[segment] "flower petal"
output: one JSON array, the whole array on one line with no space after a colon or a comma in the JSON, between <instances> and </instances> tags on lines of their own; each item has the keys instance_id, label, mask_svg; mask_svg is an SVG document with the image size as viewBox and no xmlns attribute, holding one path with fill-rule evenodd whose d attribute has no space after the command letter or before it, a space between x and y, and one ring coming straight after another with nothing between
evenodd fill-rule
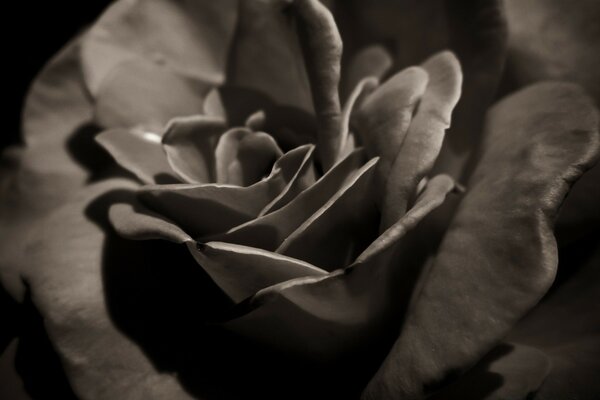
<instances>
[{"instance_id":1,"label":"flower petal","mask_svg":"<svg viewBox=\"0 0 600 400\"><path fill-rule=\"evenodd\" d=\"M354 89L363 79L371 77L381 80L390 69L393 63L392 57L386 49L379 45L372 45L362 49L353 55L347 68L342 78L342 91L346 94L343 98L347 98Z\"/></svg>"},{"instance_id":2,"label":"flower petal","mask_svg":"<svg viewBox=\"0 0 600 400\"><path fill-rule=\"evenodd\" d=\"M140 203L131 201L131 202L112 205L109 211L109 219L112 225L121 236L128 239L137 240L143 240L162 239L171 241L177 243L184 243L192 240L192 238L176 225L144 207Z\"/></svg>"},{"instance_id":3,"label":"flower petal","mask_svg":"<svg viewBox=\"0 0 600 400\"><path fill-rule=\"evenodd\" d=\"M386 229L404 213L415 197L418 183L427 175L432 168L442 146L445 131L450 125L452 111L459 99L462 81L462 75L458 61L451 52L443 52L431 57L422 64L422 68L428 73L429 79L427 86L420 100L418 108L410 123L408 130L392 166L386 183L382 211L382 228Z\"/></svg>"},{"instance_id":4,"label":"flower petal","mask_svg":"<svg viewBox=\"0 0 600 400\"><path fill-rule=\"evenodd\" d=\"M232 39L237 17L237 3L232 0L224 0L217 3L208 1L129 0L120 0L111 5L93 26L83 42L82 56L87 85L93 95L97 95L104 80L122 62L133 59L144 59L148 62L161 63L173 72L211 84L218 84L224 81L226 59L229 43Z\"/></svg>"},{"instance_id":5,"label":"flower petal","mask_svg":"<svg viewBox=\"0 0 600 400\"><path fill-rule=\"evenodd\" d=\"M213 117L198 115L187 117L179 117L170 121L162 140L163 147L167 156L168 162L176 173L188 183L201 183L214 182L216 175L214 150L221 134L226 131L226 124L224 120L218 117Z\"/></svg>"},{"instance_id":6,"label":"flower petal","mask_svg":"<svg viewBox=\"0 0 600 400\"><path fill-rule=\"evenodd\" d=\"M397 311L392 301L402 283L396 280L398 273L406 266L382 261L379 255L391 247L385 243L393 244L399 240L433 209L440 205L449 190L447 182L454 183L448 176L431 179L430 186L418 200L413 210L405 215L394 228L394 232L380 240L352 265L342 270L335 271L324 277L300 278L264 289L251 299L240 312L240 316L227 322L225 326L235 332L249 337L267 349L293 355L303 360L312 360L322 366L340 359L352 371L373 368L365 359L372 360L381 350L381 343L386 343L390 330L390 323Z\"/></svg>"},{"instance_id":7,"label":"flower petal","mask_svg":"<svg viewBox=\"0 0 600 400\"><path fill-rule=\"evenodd\" d=\"M265 93L277 103L296 107L309 112L313 111L310 88L298 40L288 18L283 14L283 9L286 5L286 1L262 0L264 1L240 1L238 30L232 48L228 66L227 82L232 85L253 89Z\"/></svg>"},{"instance_id":8,"label":"flower petal","mask_svg":"<svg viewBox=\"0 0 600 400\"><path fill-rule=\"evenodd\" d=\"M196 243L189 242L187 247L196 260L215 282L234 302L238 303L255 294L260 290L275 284L299 277L326 275L326 272L308 263L289 257L255 248L220 242Z\"/></svg>"},{"instance_id":9,"label":"flower petal","mask_svg":"<svg viewBox=\"0 0 600 400\"><path fill-rule=\"evenodd\" d=\"M594 399L600 392L600 384L595 373L600 367L600 305L597 294L600 289L600 242L597 234L586 240L581 240L566 248L561 249L558 276L554 288L537 307L515 326L509 335L509 340L516 341L540 348L551 358L552 366L549 377L544 383L535 399L556 398L571 398Z\"/></svg>"},{"instance_id":10,"label":"flower petal","mask_svg":"<svg viewBox=\"0 0 600 400\"><path fill-rule=\"evenodd\" d=\"M334 194L344 192L372 167L372 163L364 167L364 151L358 150L338 164L313 185L305 190L285 206L275 211L231 229L227 232L203 238L206 240L212 240L239 244L264 249L270 251L275 251L283 241L287 237L329 200Z\"/></svg>"},{"instance_id":11,"label":"flower petal","mask_svg":"<svg viewBox=\"0 0 600 400\"><path fill-rule=\"evenodd\" d=\"M311 147L307 146L286 153L276 162L270 175L266 179L246 187L216 184L188 184L147 186L140 189L139 196L140 200L151 209L172 220L194 238L224 232L231 228L255 218L287 189L289 184L298 178L297 172L303 169L307 161L306 154L312 152Z\"/></svg>"},{"instance_id":12,"label":"flower petal","mask_svg":"<svg viewBox=\"0 0 600 400\"><path fill-rule=\"evenodd\" d=\"M426 89L428 81L428 73L420 67L411 67L400 72L389 79L364 99L355 113L351 122L363 143L369 157L379 156L381 159L378 167L379 171L379 177L382 186L386 181L395 159L407 133L415 107Z\"/></svg>"},{"instance_id":13,"label":"flower petal","mask_svg":"<svg viewBox=\"0 0 600 400\"><path fill-rule=\"evenodd\" d=\"M131 60L119 64L107 75L100 85L96 99L96 119L99 124L106 128L122 127L127 128L140 126L146 129L161 133L166 123L174 117L198 114L203 108L204 97L210 88L208 84L193 80L177 75L165 67L142 60Z\"/></svg>"},{"instance_id":14,"label":"flower petal","mask_svg":"<svg viewBox=\"0 0 600 400\"><path fill-rule=\"evenodd\" d=\"M319 0L292 0L290 7L298 22L297 27L311 86L312 99L316 114L318 131L317 142L317 150L322 167L325 172L332 167L337 160L341 145L341 108L339 94L339 84L341 72L342 41L332 14Z\"/></svg>"},{"instance_id":15,"label":"flower petal","mask_svg":"<svg viewBox=\"0 0 600 400\"><path fill-rule=\"evenodd\" d=\"M377 159L372 159L365 167L365 172L361 175L350 185L337 192L319 209L305 221L282 242L276 250L277 253L301 259L319 267L331 271L349 265L360 252L371 242L377 231L377 223L379 216L373 188L374 182L373 178Z\"/></svg>"},{"instance_id":16,"label":"flower petal","mask_svg":"<svg viewBox=\"0 0 600 400\"><path fill-rule=\"evenodd\" d=\"M160 144L161 138L157 133L135 129L113 129L105 131L97 135L95 139L104 149L108 151L119 165L132 173L143 182L151 184L166 180L172 182L178 181L168 163L165 154Z\"/></svg>"},{"instance_id":17,"label":"flower petal","mask_svg":"<svg viewBox=\"0 0 600 400\"><path fill-rule=\"evenodd\" d=\"M551 366L550 358L541 351L535 348L515 343L505 343L498 346L493 350L454 384L432 396L430 400L449 400L453 399L470 400L522 400L528 398L539 389L549 373Z\"/></svg>"},{"instance_id":18,"label":"flower petal","mask_svg":"<svg viewBox=\"0 0 600 400\"><path fill-rule=\"evenodd\" d=\"M526 88L497 104L489 113L482 155L469 183L469 188L441 245L434 263L418 285L419 289L404 321L401 333L386 359L364 393L365 398L398 397L409 399L420 398L425 390L434 388L451 372L461 372L482 356L527 312L541 299L554 279L557 264L556 247L551 225L560 204L571 185L594 161L598 152L598 117L591 101L577 86L563 83L543 83Z\"/></svg>"},{"instance_id":19,"label":"flower petal","mask_svg":"<svg viewBox=\"0 0 600 400\"><path fill-rule=\"evenodd\" d=\"M22 273L31 290L33 302L41 314L50 339L60 357L72 387L77 396L84 398L108 399L121 397L136 398L149 398L157 396L179 399L191 399L171 374L160 374L137 345L131 342L115 325L109 314L105 297L103 262L105 235L103 229L87 218L90 202L98 196L116 190L132 190L136 185L131 182L120 180L105 182L88 187L46 218L37 222L36 231L27 242L28 251L22 255L28 260L28 267Z\"/></svg>"},{"instance_id":20,"label":"flower petal","mask_svg":"<svg viewBox=\"0 0 600 400\"><path fill-rule=\"evenodd\" d=\"M273 138L267 134L262 132L254 132L247 128L234 128L224 133L220 138L215 149L216 179L217 183L229 184L243 186L247 186L256 182L263 178L275 160L279 158L283 153Z\"/></svg>"}]
</instances>

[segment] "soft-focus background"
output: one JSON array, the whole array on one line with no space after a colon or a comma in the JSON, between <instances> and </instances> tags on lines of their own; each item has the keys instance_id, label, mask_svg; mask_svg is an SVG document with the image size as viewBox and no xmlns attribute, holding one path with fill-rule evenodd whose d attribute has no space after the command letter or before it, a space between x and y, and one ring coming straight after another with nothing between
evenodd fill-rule
<instances>
[{"instance_id":1,"label":"soft-focus background","mask_svg":"<svg viewBox=\"0 0 600 400\"><path fill-rule=\"evenodd\" d=\"M11 26L4 41L8 46L3 58L5 71L4 104L5 110L2 115L9 120L0 135L0 149L19 140L18 132L21 109L25 93L32 80L48 59L84 26L95 19L111 0L87 0L83 1L69 0L30 2L25 1L9 2L2 11L6 23Z\"/></svg>"}]
</instances>

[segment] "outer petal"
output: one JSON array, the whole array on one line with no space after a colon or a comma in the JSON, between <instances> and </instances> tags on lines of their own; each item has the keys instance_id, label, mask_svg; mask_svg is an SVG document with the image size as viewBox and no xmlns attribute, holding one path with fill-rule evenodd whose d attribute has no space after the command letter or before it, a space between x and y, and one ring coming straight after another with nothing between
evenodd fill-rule
<instances>
[{"instance_id":1,"label":"outer petal","mask_svg":"<svg viewBox=\"0 0 600 400\"><path fill-rule=\"evenodd\" d=\"M160 142L161 138L158 134L137 128L131 129L114 129L103 132L96 136L95 140L110 153L118 164L133 174L144 183L152 184L166 180L170 182L176 182L178 181L168 163Z\"/></svg>"},{"instance_id":2,"label":"outer petal","mask_svg":"<svg viewBox=\"0 0 600 400\"><path fill-rule=\"evenodd\" d=\"M160 63L166 66L170 71L213 84L223 83L225 75L225 65L229 42L232 38L237 15L236 10L237 5L235 0L224 0L217 2L206 1L150 0L120 0L110 6L91 29L83 42L82 57L85 68L86 81L92 94L96 95L102 83L115 67L123 61L142 58L151 63Z\"/></svg>"},{"instance_id":3,"label":"outer petal","mask_svg":"<svg viewBox=\"0 0 600 400\"><path fill-rule=\"evenodd\" d=\"M59 354L75 393L81 398L112 399L120 397L137 398L163 398L186 399L191 398L181 387L172 376L158 373L140 349L122 334L113 324L107 310L102 265L105 234L100 227L88 219L86 209L98 195L117 189L130 189L136 186L126 181L107 181L85 190L62 207L38 223L36 232L28 241L28 252L22 256L27 258L29 267L22 273L31 288L34 303L44 318L49 336Z\"/></svg>"},{"instance_id":4,"label":"outer petal","mask_svg":"<svg viewBox=\"0 0 600 400\"><path fill-rule=\"evenodd\" d=\"M461 372L482 356L501 338L506 334L512 325L540 300L554 279L557 263L556 248L551 225L559 206L572 183L594 162L598 152L598 116L591 102L577 86L560 83L543 83L525 89L497 104L489 114L482 156L469 184L469 189L442 243L433 266L423 277L400 334L390 353L364 393L364 398L399 397L409 399L420 398L427 389L431 390L452 372Z\"/></svg>"}]
</instances>

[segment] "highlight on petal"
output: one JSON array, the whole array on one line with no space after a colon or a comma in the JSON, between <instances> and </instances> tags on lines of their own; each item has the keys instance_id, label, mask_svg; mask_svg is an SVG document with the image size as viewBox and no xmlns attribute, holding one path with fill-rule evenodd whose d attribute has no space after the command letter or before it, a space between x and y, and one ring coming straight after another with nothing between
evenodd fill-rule
<instances>
[{"instance_id":1,"label":"highlight on petal","mask_svg":"<svg viewBox=\"0 0 600 400\"><path fill-rule=\"evenodd\" d=\"M140 189L138 194L140 201L154 211L159 213L174 222L194 238L221 233L255 218L267 207L279 200L281 195L290 189L290 184L304 175L298 173L304 170L312 152L312 147L306 146L286 153L274 164L271 174L266 178L248 187L218 184L187 184L146 186Z\"/></svg>"},{"instance_id":2,"label":"highlight on petal","mask_svg":"<svg viewBox=\"0 0 600 400\"><path fill-rule=\"evenodd\" d=\"M337 192L319 209L308 218L279 245L275 252L303 260L329 271L347 266L366 246L376 234L379 217L374 186L374 179L375 165L379 159L375 158L368 162L364 168L364 172L348 185Z\"/></svg>"},{"instance_id":3,"label":"highlight on petal","mask_svg":"<svg viewBox=\"0 0 600 400\"><path fill-rule=\"evenodd\" d=\"M392 165L386 184L382 210L382 230L386 229L405 212L415 198L417 186L423 177L427 175L432 168L442 146L445 131L450 125L452 111L460 96L462 80L462 75L459 63L455 56L450 52L443 52L431 57L422 64L422 68L428 73L429 79L427 86L420 100L417 111L412 118L405 137Z\"/></svg>"},{"instance_id":4,"label":"highlight on petal","mask_svg":"<svg viewBox=\"0 0 600 400\"><path fill-rule=\"evenodd\" d=\"M425 390L435 390L448 374L462 372L485 354L540 300L554 280L557 263L556 245L552 232L552 224L562 200L572 184L595 162L599 149L598 116L592 102L577 86L564 83L541 83L522 90L503 100L492 109L487 118L482 153L477 166L467 186L468 190L428 272L422 275L399 336L386 359L364 392L365 398L398 397L410 399L423 397Z\"/></svg>"},{"instance_id":5,"label":"highlight on petal","mask_svg":"<svg viewBox=\"0 0 600 400\"><path fill-rule=\"evenodd\" d=\"M85 36L82 45L82 57L87 84L92 94L96 96L104 80L122 62L133 59L164 65L169 71L212 84L218 84L224 81L226 60L229 42L232 40L237 16L237 3L232 0L224 0L217 3L208 1L120 0L110 6Z\"/></svg>"},{"instance_id":6,"label":"highlight on petal","mask_svg":"<svg viewBox=\"0 0 600 400\"><path fill-rule=\"evenodd\" d=\"M322 167L325 172L334 165L337 160L341 144L341 108L339 96L339 84L341 72L342 41L332 14L319 0L293 0L290 5L292 11L298 22L297 27L311 86L312 99L316 114L318 134L317 139L317 150Z\"/></svg>"},{"instance_id":7,"label":"highlight on petal","mask_svg":"<svg viewBox=\"0 0 600 400\"><path fill-rule=\"evenodd\" d=\"M137 202L130 202L113 204L109 210L109 219L112 225L121 236L128 239L137 240L142 240L163 239L178 243L192 242L192 238L176 225L168 221L163 217L147 209Z\"/></svg>"},{"instance_id":8,"label":"highlight on petal","mask_svg":"<svg viewBox=\"0 0 600 400\"><path fill-rule=\"evenodd\" d=\"M191 254L216 283L234 302L238 303L255 294L260 290L270 286L296 278L301 277L327 275L325 271L310 264L297 259L255 248L220 242L196 243L190 242L187 246Z\"/></svg>"},{"instance_id":9,"label":"highlight on petal","mask_svg":"<svg viewBox=\"0 0 600 400\"><path fill-rule=\"evenodd\" d=\"M151 184L166 180L173 182L178 181L170 167L160 143L161 139L158 134L148 131L132 128L134 129L113 129L105 131L97 135L95 139L115 160L119 165L133 174L144 183Z\"/></svg>"},{"instance_id":10,"label":"highlight on petal","mask_svg":"<svg viewBox=\"0 0 600 400\"><path fill-rule=\"evenodd\" d=\"M173 170L185 181L189 183L204 183L216 181L214 150L221 134L226 131L226 124L224 120L218 117L197 115L188 117L179 117L170 121L162 138L162 144L169 163Z\"/></svg>"},{"instance_id":11,"label":"highlight on petal","mask_svg":"<svg viewBox=\"0 0 600 400\"><path fill-rule=\"evenodd\" d=\"M364 174L373 167L373 163L364 166L365 156L363 151L359 149L339 163L313 185L306 189L286 205L277 210L258 218L233 228L226 232L220 234L204 237L203 240L221 241L255 247L270 251L275 251L283 241L287 237L328 201L335 193L346 191L351 186Z\"/></svg>"},{"instance_id":12,"label":"highlight on petal","mask_svg":"<svg viewBox=\"0 0 600 400\"><path fill-rule=\"evenodd\" d=\"M175 117L196 114L202 110L204 98L210 87L208 84L196 81L177 75L163 66L140 60L131 60L117 65L102 81L95 99L95 106L96 120L102 127L109 128L122 127L127 128L140 126L160 133L168 121Z\"/></svg>"}]
</instances>

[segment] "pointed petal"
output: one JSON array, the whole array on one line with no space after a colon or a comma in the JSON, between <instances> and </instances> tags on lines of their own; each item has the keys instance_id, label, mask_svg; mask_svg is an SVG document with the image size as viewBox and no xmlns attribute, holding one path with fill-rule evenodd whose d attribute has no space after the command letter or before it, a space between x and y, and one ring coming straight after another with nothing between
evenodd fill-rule
<instances>
[{"instance_id":1,"label":"pointed petal","mask_svg":"<svg viewBox=\"0 0 600 400\"><path fill-rule=\"evenodd\" d=\"M407 208L415 198L418 183L429 173L439 153L446 129L450 126L451 113L459 98L462 84L462 75L458 61L451 52L443 52L433 56L423 63L422 68L429 74L429 80L425 91L420 100L417 112L412 118L408 131L390 171L387 181L382 210L382 230L386 229L405 213Z\"/></svg>"},{"instance_id":2,"label":"pointed petal","mask_svg":"<svg viewBox=\"0 0 600 400\"><path fill-rule=\"evenodd\" d=\"M274 163L283 153L273 138L268 134L261 132L254 132L246 128L235 128L226 132L220 137L215 150L215 160L216 182L219 183L243 186L247 186L256 182L262 178Z\"/></svg>"},{"instance_id":3,"label":"pointed petal","mask_svg":"<svg viewBox=\"0 0 600 400\"><path fill-rule=\"evenodd\" d=\"M280 244L275 252L303 260L330 271L347 266L372 240L377 231L376 222L380 219L373 188L374 183L373 178L377 159L373 159L365 165L365 172L348 186L339 191L333 196L318 210L303 223Z\"/></svg>"},{"instance_id":4,"label":"pointed petal","mask_svg":"<svg viewBox=\"0 0 600 400\"><path fill-rule=\"evenodd\" d=\"M216 184L188 184L147 186L140 189L139 194L140 200L151 209L175 222L179 226L195 238L202 236L220 233L251 220L257 217L265 207L277 198L297 176L296 172L302 169L306 162L306 153L311 150L308 146L287 153L276 162L269 177L253 185L246 187Z\"/></svg>"},{"instance_id":5,"label":"pointed petal","mask_svg":"<svg viewBox=\"0 0 600 400\"><path fill-rule=\"evenodd\" d=\"M167 161L165 154L160 144L161 137L155 133L138 129L111 129L98 134L95 139L115 160L119 165L133 174L144 183L152 184L158 181L168 180L172 182L177 180Z\"/></svg>"},{"instance_id":6,"label":"pointed petal","mask_svg":"<svg viewBox=\"0 0 600 400\"><path fill-rule=\"evenodd\" d=\"M305 190L285 206L275 211L236 227L224 233L208 237L203 239L240 244L264 249L273 252L282 242L286 238L333 196L339 191L343 191L350 186L370 167L364 167L364 152L357 150L344 160L338 164L313 185Z\"/></svg>"},{"instance_id":7,"label":"pointed petal","mask_svg":"<svg viewBox=\"0 0 600 400\"><path fill-rule=\"evenodd\" d=\"M96 98L96 118L98 123L106 128L122 127L126 128L139 126L158 132L162 132L164 127L169 120L175 117L196 114L202 110L204 98L210 87L206 84L179 76L170 71L166 67L142 60L133 60L117 64L100 84Z\"/></svg>"},{"instance_id":8,"label":"pointed petal","mask_svg":"<svg viewBox=\"0 0 600 400\"><path fill-rule=\"evenodd\" d=\"M365 398L388 396L411 399L423 397L425 388L434 389L449 373L462 371L486 353L526 313L542 298L554 279L557 263L556 246L551 226L561 202L572 184L595 160L599 149L598 116L591 101L578 86L562 83L542 83L526 88L497 104L489 113L482 155L469 183L467 192L441 245L433 265L418 285L421 289L411 304L400 335L386 359L364 393Z\"/></svg>"},{"instance_id":9,"label":"pointed petal","mask_svg":"<svg viewBox=\"0 0 600 400\"><path fill-rule=\"evenodd\" d=\"M181 117L171 120L162 139L163 147L170 165L175 172L188 183L202 183L213 182L215 178L214 163L214 150L219 137L226 129L226 124L224 120L218 117L197 115L188 117Z\"/></svg>"},{"instance_id":10,"label":"pointed petal","mask_svg":"<svg viewBox=\"0 0 600 400\"><path fill-rule=\"evenodd\" d=\"M196 243L189 242L188 249L197 261L216 283L234 302L238 303L255 294L260 290L272 285L287 281L294 278L312 276L323 276L326 272L308 263L289 257L255 248L220 242Z\"/></svg>"},{"instance_id":11,"label":"pointed petal","mask_svg":"<svg viewBox=\"0 0 600 400\"><path fill-rule=\"evenodd\" d=\"M235 29L237 5L234 0L225 0L217 3L207 2L148 0L120 0L111 5L93 26L83 42L82 57L87 85L93 95L97 95L104 80L120 63L133 59L144 59L148 62L161 63L172 72L200 80L207 83L216 84L224 81L227 51Z\"/></svg>"}]
</instances>

